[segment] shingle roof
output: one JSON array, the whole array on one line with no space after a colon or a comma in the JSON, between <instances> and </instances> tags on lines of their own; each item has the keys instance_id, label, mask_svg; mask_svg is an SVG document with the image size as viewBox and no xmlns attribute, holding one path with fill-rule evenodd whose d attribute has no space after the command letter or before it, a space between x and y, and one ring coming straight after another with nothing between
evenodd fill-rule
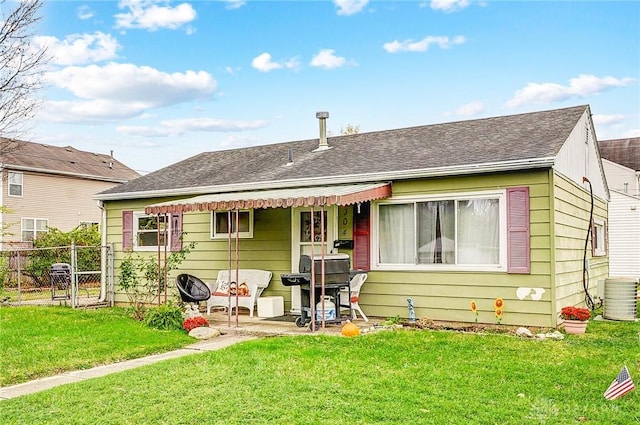
<instances>
[{"instance_id":1,"label":"shingle roof","mask_svg":"<svg viewBox=\"0 0 640 425\"><path fill-rule=\"evenodd\" d=\"M35 170L57 174L64 174L81 176L85 178L117 182L125 182L136 178L141 175L108 155L82 151L69 146L61 147L16 140L0 139L0 162L2 166L11 169L22 169Z\"/></svg>"},{"instance_id":2,"label":"shingle roof","mask_svg":"<svg viewBox=\"0 0 640 425\"><path fill-rule=\"evenodd\" d=\"M330 150L314 152L318 145L318 139L314 139L203 153L166 167L127 183L103 192L98 195L137 193L172 190L174 194L195 193L193 189L234 184L263 184L267 182L289 181L294 186L295 182L318 178L339 178L397 172L443 169L450 167L472 167L482 164L512 162L555 157L582 115L589 109L587 105L563 109L373 132L327 138ZM289 151L294 161L287 166Z\"/></svg>"},{"instance_id":3,"label":"shingle roof","mask_svg":"<svg viewBox=\"0 0 640 425\"><path fill-rule=\"evenodd\" d=\"M610 161L623 165L636 171L640 171L640 137L636 137L634 138L629 138L606 140L599 141L598 145L601 157Z\"/></svg>"}]
</instances>

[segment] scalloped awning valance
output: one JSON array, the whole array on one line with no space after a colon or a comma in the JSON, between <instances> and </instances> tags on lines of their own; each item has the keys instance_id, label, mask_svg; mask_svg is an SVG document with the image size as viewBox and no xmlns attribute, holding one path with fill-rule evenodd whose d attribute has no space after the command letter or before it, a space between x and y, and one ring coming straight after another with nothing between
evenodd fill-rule
<instances>
[{"instance_id":1,"label":"scalloped awning valance","mask_svg":"<svg viewBox=\"0 0 640 425\"><path fill-rule=\"evenodd\" d=\"M145 214L160 214L197 211L207 211L245 209L257 209L341 205L347 205L390 197L392 193L391 183L377 183L373 184L362 184L308 187L266 190L210 194L153 204L145 207Z\"/></svg>"}]
</instances>

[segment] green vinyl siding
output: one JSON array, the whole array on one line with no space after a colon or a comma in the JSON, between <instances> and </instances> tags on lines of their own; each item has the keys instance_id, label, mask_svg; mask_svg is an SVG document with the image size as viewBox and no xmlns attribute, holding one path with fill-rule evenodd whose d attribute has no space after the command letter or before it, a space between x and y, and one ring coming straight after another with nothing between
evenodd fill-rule
<instances>
[{"instance_id":1,"label":"green vinyl siding","mask_svg":"<svg viewBox=\"0 0 640 425\"><path fill-rule=\"evenodd\" d=\"M530 245L531 270L529 274L510 274L505 272L435 271L408 270L402 271L372 270L362 290L359 303L369 317L408 317L407 297L413 299L416 317L436 320L472 322L475 318L468 304L475 299L479 309L478 322L496 324L493 303L497 297L504 298L503 324L555 327L558 322L557 312L561 306L579 304L583 298L582 285L582 255L589 210L589 193L580 186L548 169L528 171L400 181L393 182L393 197L453 194L467 192L504 190L509 187L525 186L529 187ZM280 275L291 271L291 210L287 208L255 209L253 238L239 239L239 267L263 269L273 272L272 282L264 293L265 296L284 296L286 312L291 307L291 289L281 284ZM196 242L197 246L172 276L184 271L211 282L215 281L217 272L228 267L228 240L211 240L210 235L210 212L188 212L183 214L184 242ZM115 246L116 271L122 256L122 210L142 211L146 205L168 200L155 199L143 201L107 201L107 241ZM606 257L591 258L590 243L588 253L591 285L607 276L608 268ZM541 288L544 292L539 300L533 300L532 293L522 299L518 295L524 288ZM594 216L606 219L606 202L596 198ZM119 294L117 301L127 301L123 294ZM139 254L154 256L154 251Z\"/></svg>"},{"instance_id":2,"label":"green vinyl siding","mask_svg":"<svg viewBox=\"0 0 640 425\"><path fill-rule=\"evenodd\" d=\"M408 317L407 297L413 299L416 316L436 320L471 321L475 319L469 305L471 300L475 300L479 309L478 322L496 323L493 301L500 296L505 302L502 324L524 324L536 326L551 326L551 294L550 215L549 211L550 193L549 174L547 170L526 172L494 174L393 182L393 197L459 193L502 189L518 186L528 186L530 192L531 274L513 274L498 272L375 271L371 271L360 295L359 304L368 315L384 317ZM540 301L533 301L530 297L520 300L515 293L519 287L541 288L545 291Z\"/></svg>"},{"instance_id":3,"label":"green vinyl siding","mask_svg":"<svg viewBox=\"0 0 640 425\"><path fill-rule=\"evenodd\" d=\"M239 239L238 264L240 268L252 268L269 270L275 275L264 295L281 295L290 303L290 289L283 286L279 277L281 273L289 273L291 261L290 218L290 210L282 208L260 209L254 211L254 238ZM228 268L228 239L214 240L210 238L211 212L184 212L183 219L184 243L195 242L197 246L187 256L178 269L170 273L170 280L181 273L191 273L206 282L215 282L218 271ZM165 201L165 199L155 199L144 202L139 201L123 202L110 202L106 204L107 212L107 243L114 243L115 253L115 273L116 301L125 303L126 297L118 290L118 266L124 255L122 248L122 211L127 210L142 211L146 205ZM232 268L235 268L235 239L232 239ZM157 251L135 253L143 257L157 256Z\"/></svg>"},{"instance_id":4,"label":"green vinyl siding","mask_svg":"<svg viewBox=\"0 0 640 425\"><path fill-rule=\"evenodd\" d=\"M589 191L559 173L555 173L553 177L554 203L554 247L553 251L555 278L554 286L555 294L554 318L559 322L559 312L562 307L569 305L585 305L585 292L583 282L583 262L585 242L589 229L589 221L591 202ZM590 295L595 298L597 294L597 285L598 281L606 278L608 274L608 256L592 257L591 248L591 237L589 236L586 254L588 269L587 287ZM607 202L594 196L593 217L607 221Z\"/></svg>"}]
</instances>

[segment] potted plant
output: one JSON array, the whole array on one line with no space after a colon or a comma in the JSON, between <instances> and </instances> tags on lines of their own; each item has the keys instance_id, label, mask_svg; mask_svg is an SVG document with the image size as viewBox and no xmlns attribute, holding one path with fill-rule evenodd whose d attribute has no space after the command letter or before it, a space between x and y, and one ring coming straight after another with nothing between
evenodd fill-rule
<instances>
[{"instance_id":1,"label":"potted plant","mask_svg":"<svg viewBox=\"0 0 640 425\"><path fill-rule=\"evenodd\" d=\"M564 320L564 329L567 334L581 334L585 333L588 321L591 316L590 310L586 308L568 306L561 309L560 317Z\"/></svg>"}]
</instances>

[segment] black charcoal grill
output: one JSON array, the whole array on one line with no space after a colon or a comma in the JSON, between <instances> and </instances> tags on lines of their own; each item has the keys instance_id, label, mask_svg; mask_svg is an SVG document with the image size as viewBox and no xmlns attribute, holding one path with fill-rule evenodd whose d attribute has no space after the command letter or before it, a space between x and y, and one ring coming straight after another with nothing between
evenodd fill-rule
<instances>
[{"instance_id":1,"label":"black charcoal grill","mask_svg":"<svg viewBox=\"0 0 640 425\"><path fill-rule=\"evenodd\" d=\"M350 277L350 257L346 254L327 254L324 256L325 264L325 284L332 284L337 283L348 284ZM299 273L283 274L280 279L285 286L309 285L311 281L311 257L307 255L301 255L299 262ZM322 280L322 256L314 256L315 286L321 286Z\"/></svg>"},{"instance_id":2,"label":"black charcoal grill","mask_svg":"<svg viewBox=\"0 0 640 425\"><path fill-rule=\"evenodd\" d=\"M67 263L53 263L50 269L51 294L52 300L61 299L70 299L71 271L71 265Z\"/></svg>"},{"instance_id":3,"label":"black charcoal grill","mask_svg":"<svg viewBox=\"0 0 640 425\"><path fill-rule=\"evenodd\" d=\"M294 273L281 275L281 280L284 286L300 286L301 306L301 316L296 319L296 325L301 328L312 321L312 306L314 306L320 301L322 294L322 256L314 256L314 271L315 275L314 284L314 303L311 302L311 267L312 261L310 256L306 255L301 255L299 262L299 273ZM324 289L325 295L331 296L336 307L336 316L335 320L325 320L325 323L341 323L343 319L340 313L340 290L344 288L348 288L351 276L350 269L350 257L346 254L326 254L324 257ZM351 311L348 316L351 317Z\"/></svg>"}]
</instances>

